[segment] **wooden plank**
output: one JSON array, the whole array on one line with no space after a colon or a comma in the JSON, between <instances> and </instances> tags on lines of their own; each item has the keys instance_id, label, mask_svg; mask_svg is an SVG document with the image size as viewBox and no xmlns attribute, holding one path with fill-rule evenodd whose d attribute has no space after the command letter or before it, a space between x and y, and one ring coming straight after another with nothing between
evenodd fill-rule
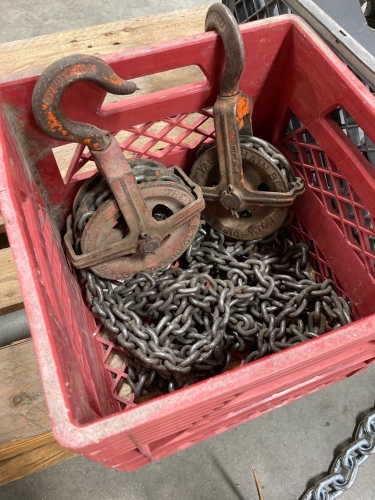
<instances>
[{"instance_id":1,"label":"wooden plank","mask_svg":"<svg viewBox=\"0 0 375 500\"><path fill-rule=\"evenodd\" d=\"M25 476L38 470L54 465L75 455L71 450L63 449L55 440L51 432L51 427L32 341L29 339L0 349L0 474L0 486Z\"/></svg>"},{"instance_id":2,"label":"wooden plank","mask_svg":"<svg viewBox=\"0 0 375 500\"><path fill-rule=\"evenodd\" d=\"M12 441L34 437L50 431L51 427L36 359L32 341L28 339L26 340L0 349L0 435L0 452L3 445Z\"/></svg>"},{"instance_id":3,"label":"wooden plank","mask_svg":"<svg viewBox=\"0 0 375 500\"><path fill-rule=\"evenodd\" d=\"M23 300L14 263L13 257L10 248L0 249L0 315L8 313L23 308Z\"/></svg>"},{"instance_id":4,"label":"wooden plank","mask_svg":"<svg viewBox=\"0 0 375 500\"><path fill-rule=\"evenodd\" d=\"M49 432L35 438L17 441L16 443L11 443L5 447L0 449L0 486L20 478L37 471L59 463L64 460L71 458L75 455L72 451L64 449L55 441L51 432Z\"/></svg>"},{"instance_id":5,"label":"wooden plank","mask_svg":"<svg viewBox=\"0 0 375 500\"><path fill-rule=\"evenodd\" d=\"M8 443L7 443L0 447L0 464L5 461L37 448L43 447L52 443L56 443L53 435L51 431L38 436L32 438L22 439ZM70 452L70 454L74 455L74 452ZM0 469L1 471L1 464Z\"/></svg>"},{"instance_id":6,"label":"wooden plank","mask_svg":"<svg viewBox=\"0 0 375 500\"><path fill-rule=\"evenodd\" d=\"M123 20L96 26L66 31L60 33L36 37L24 40L5 43L0 45L0 76L29 71L46 66L61 57L77 53L85 53L91 55L102 55L144 45L151 44L193 34L204 32L204 22L209 2L207 5L196 8L169 12L151 16Z\"/></svg>"}]
</instances>

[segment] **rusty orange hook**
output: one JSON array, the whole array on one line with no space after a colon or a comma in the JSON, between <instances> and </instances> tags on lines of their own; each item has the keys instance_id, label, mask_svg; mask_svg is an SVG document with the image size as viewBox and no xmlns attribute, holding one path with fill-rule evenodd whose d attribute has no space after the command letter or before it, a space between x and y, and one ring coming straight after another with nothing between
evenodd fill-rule
<instances>
[{"instance_id":1,"label":"rusty orange hook","mask_svg":"<svg viewBox=\"0 0 375 500\"><path fill-rule=\"evenodd\" d=\"M34 116L39 126L45 134L57 140L68 142L75 142L84 144L94 151L103 151L111 144L111 137L109 133L92 125L71 120L64 115L61 105L61 99L67 88L76 82L83 80L91 81L112 94L132 94L137 88L135 83L126 81L117 76L110 66L100 59L93 56L83 55L72 55L61 59L53 63L42 73L35 86L32 99L32 107Z\"/></svg>"}]
</instances>

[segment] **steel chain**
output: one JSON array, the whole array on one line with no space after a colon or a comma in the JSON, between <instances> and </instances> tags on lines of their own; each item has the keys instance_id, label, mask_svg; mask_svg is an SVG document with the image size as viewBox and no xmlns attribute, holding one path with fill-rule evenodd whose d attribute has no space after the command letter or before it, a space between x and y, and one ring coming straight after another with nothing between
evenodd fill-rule
<instances>
[{"instance_id":1,"label":"steel chain","mask_svg":"<svg viewBox=\"0 0 375 500\"><path fill-rule=\"evenodd\" d=\"M144 272L118 285L101 279L89 271L83 271L87 287L87 297L93 311L108 329L117 335L117 342L126 349L127 362L134 369L128 375L128 381L137 396L141 395L146 385L154 386L160 392L171 391L224 370L228 365L230 352L242 353L245 363L299 343L350 322L350 312L347 303L334 292L332 281L315 282L307 261L307 247L302 244L291 244L283 234L263 243L228 241L218 232L201 228L194 242L177 268L169 268L151 275ZM141 377L133 378L135 373L142 365Z\"/></svg>"},{"instance_id":2,"label":"steel chain","mask_svg":"<svg viewBox=\"0 0 375 500\"><path fill-rule=\"evenodd\" d=\"M244 135L245 136L240 136L240 142L245 146L255 149L270 160L274 165L278 167L283 176L286 180L289 186L289 190L293 192L301 188L304 182L302 178L296 177L291 165L282 153L270 143L257 137Z\"/></svg>"},{"instance_id":3,"label":"steel chain","mask_svg":"<svg viewBox=\"0 0 375 500\"><path fill-rule=\"evenodd\" d=\"M375 411L371 411L366 417L358 426L355 435L355 440L339 454L330 468L329 474L319 481L302 495L301 500L334 500L339 497L346 491L351 488L356 478L358 467L368 459L371 455L375 453Z\"/></svg>"},{"instance_id":4,"label":"steel chain","mask_svg":"<svg viewBox=\"0 0 375 500\"><path fill-rule=\"evenodd\" d=\"M302 244L293 244L281 233L260 242L231 241L215 230L202 228L176 268L171 267L152 274L143 272L123 283L114 283L100 278L87 270L81 272L86 281L87 297L93 312L116 337L119 344L126 349L127 380L137 398L151 390L163 393L172 391L223 371L228 367L231 352L240 353L245 363L299 343L350 322L349 305L337 295L330 280L318 284L307 260L307 247ZM92 204L75 222L76 251L79 252L80 235L94 211L110 195L104 183L92 199ZM137 182L151 182L155 178L149 168L135 167ZM166 176L171 180L168 172L161 170L156 177L160 181Z\"/></svg>"}]
</instances>

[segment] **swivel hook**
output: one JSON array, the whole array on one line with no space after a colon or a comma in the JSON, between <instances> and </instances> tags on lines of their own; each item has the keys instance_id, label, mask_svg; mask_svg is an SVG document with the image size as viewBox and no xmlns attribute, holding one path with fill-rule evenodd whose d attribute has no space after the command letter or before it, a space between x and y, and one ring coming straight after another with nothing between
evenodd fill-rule
<instances>
[{"instance_id":1,"label":"swivel hook","mask_svg":"<svg viewBox=\"0 0 375 500\"><path fill-rule=\"evenodd\" d=\"M64 115L61 106L61 99L67 88L78 81L85 80L91 81L112 94L132 94L137 88L135 83L126 81L117 76L109 65L95 56L81 55L71 55L52 63L42 74L38 80L35 87L32 100L32 108L36 121L45 134L57 140L68 142L75 142L87 145L90 150L99 151L105 150L110 144L109 133L89 124L71 120Z\"/></svg>"}]
</instances>

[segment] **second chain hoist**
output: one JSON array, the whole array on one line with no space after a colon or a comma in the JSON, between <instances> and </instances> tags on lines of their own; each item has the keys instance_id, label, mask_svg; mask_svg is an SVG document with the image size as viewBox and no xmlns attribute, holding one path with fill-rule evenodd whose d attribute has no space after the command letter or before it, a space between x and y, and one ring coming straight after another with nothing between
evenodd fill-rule
<instances>
[{"instance_id":1,"label":"second chain hoist","mask_svg":"<svg viewBox=\"0 0 375 500\"><path fill-rule=\"evenodd\" d=\"M235 18L228 8L221 4L214 4L209 8L206 18L206 31L215 30L220 36L224 45L226 59L220 82L220 93L213 108L216 144L206 145L198 153L198 157L191 170L190 178L201 186L206 205L202 215L210 225L227 236L237 239L250 240L260 239L273 233L285 223L291 206L297 197L304 193L304 185L302 179L295 176L289 162L274 146L263 140L253 137L251 123L252 99L239 90L239 83L245 66L245 54L242 36Z\"/></svg>"}]
</instances>

